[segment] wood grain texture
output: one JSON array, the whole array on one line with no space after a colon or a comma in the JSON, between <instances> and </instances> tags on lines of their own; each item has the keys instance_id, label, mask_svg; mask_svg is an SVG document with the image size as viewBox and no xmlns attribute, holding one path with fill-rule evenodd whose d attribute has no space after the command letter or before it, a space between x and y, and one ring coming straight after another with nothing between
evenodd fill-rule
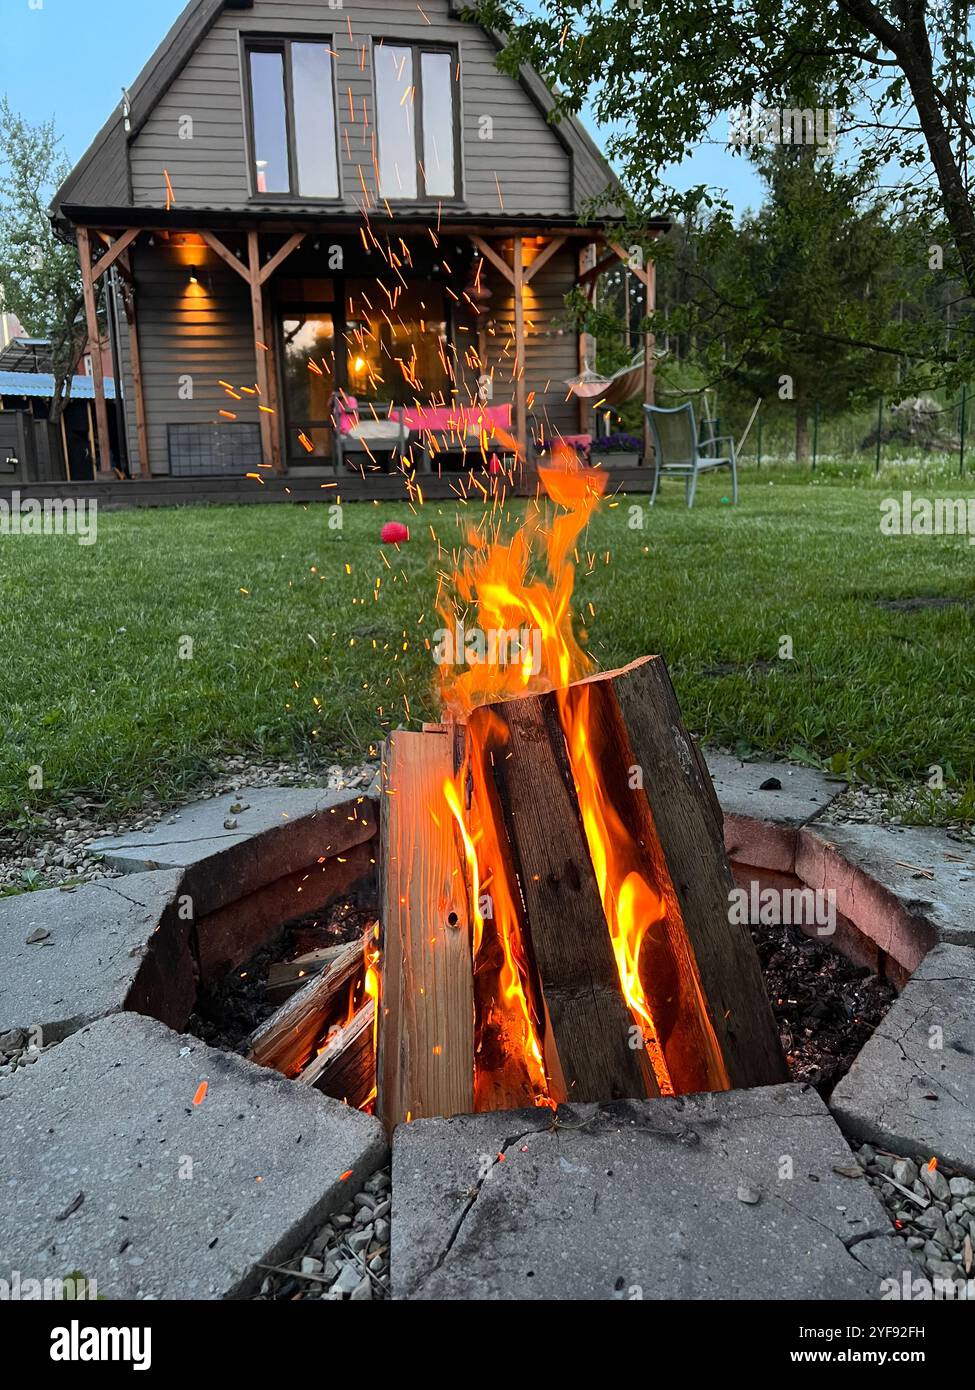
<instances>
[{"instance_id":1,"label":"wood grain texture","mask_svg":"<svg viewBox=\"0 0 975 1390\"><path fill-rule=\"evenodd\" d=\"M312 978L253 1033L249 1041L246 1057L258 1065L271 1067L289 1076L295 1076L309 1061L317 1044L327 1030L329 1016L347 989L365 969L362 943L352 942L320 973Z\"/></svg>"},{"instance_id":2,"label":"wood grain texture","mask_svg":"<svg viewBox=\"0 0 975 1390\"><path fill-rule=\"evenodd\" d=\"M524 904L529 950L538 975L569 1101L583 1102L652 1095L657 1091L644 1052L631 1046L633 1022L624 1000L593 867L589 856L554 696L528 697L474 712L469 726L476 741L486 720L497 720L507 729L506 747L493 758L493 776Z\"/></svg>"},{"instance_id":3,"label":"wood grain texture","mask_svg":"<svg viewBox=\"0 0 975 1390\"><path fill-rule=\"evenodd\" d=\"M376 1112L390 1129L407 1119L468 1113L473 1110L473 1004L471 919L464 866L454 822L443 794L444 782L455 775L455 742L451 731L419 733L403 731L392 734L385 749L381 824L380 885L382 977Z\"/></svg>"},{"instance_id":4,"label":"wood grain texture","mask_svg":"<svg viewBox=\"0 0 975 1390\"><path fill-rule=\"evenodd\" d=\"M713 790L706 770L683 723L676 696L663 658L650 656L621 670L593 677L588 682L625 760L642 771L642 790L669 881L666 886L678 908L689 956L676 952L678 970L694 969L702 1004L732 1087L748 1087L788 1081L787 1069L754 946L747 926L730 921L730 896L735 884L725 851Z\"/></svg>"},{"instance_id":5,"label":"wood grain texture","mask_svg":"<svg viewBox=\"0 0 975 1390\"><path fill-rule=\"evenodd\" d=\"M375 1088L375 1056L373 1042L375 1019L375 1002L370 999L357 1012L352 1019L335 1033L318 1056L313 1059L297 1079L300 1084L313 1086L323 1093L357 1108L365 1104Z\"/></svg>"}]
</instances>

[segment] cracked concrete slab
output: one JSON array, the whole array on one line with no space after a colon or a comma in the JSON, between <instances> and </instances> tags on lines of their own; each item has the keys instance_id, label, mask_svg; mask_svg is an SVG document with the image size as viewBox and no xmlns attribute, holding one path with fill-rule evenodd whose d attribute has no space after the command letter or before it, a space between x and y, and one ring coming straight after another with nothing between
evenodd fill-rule
<instances>
[{"instance_id":1,"label":"cracked concrete slab","mask_svg":"<svg viewBox=\"0 0 975 1390\"><path fill-rule=\"evenodd\" d=\"M975 1177L975 949L947 944L936 946L923 961L831 1097L830 1107L843 1129L853 1137L926 1162L933 1156L959 1172Z\"/></svg>"},{"instance_id":2,"label":"cracked concrete slab","mask_svg":"<svg viewBox=\"0 0 975 1390\"><path fill-rule=\"evenodd\" d=\"M174 870L95 881L71 891L47 890L0 900L0 1031L11 1029L34 1031L43 1043L58 1041L92 1020L128 1007L152 1013L182 1027L193 1006L196 989L195 971L189 941L190 924L180 918L177 901L181 875Z\"/></svg>"},{"instance_id":3,"label":"cracked concrete slab","mask_svg":"<svg viewBox=\"0 0 975 1390\"><path fill-rule=\"evenodd\" d=\"M725 845L730 859L740 864L787 873L794 869L799 829L824 811L846 785L816 770L783 763L746 762L725 754L705 752L705 757L724 816Z\"/></svg>"},{"instance_id":4,"label":"cracked concrete slab","mask_svg":"<svg viewBox=\"0 0 975 1390\"><path fill-rule=\"evenodd\" d=\"M853 1164L849 1148L817 1094L792 1084L739 1092L561 1108L555 1129L550 1111L534 1110L416 1121L399 1127L393 1136L392 1285L394 1298L419 1300L878 1299L882 1280L917 1270L865 1180L846 1178L835 1171Z\"/></svg>"},{"instance_id":5,"label":"cracked concrete slab","mask_svg":"<svg viewBox=\"0 0 975 1390\"><path fill-rule=\"evenodd\" d=\"M162 868L183 868L186 872L186 891L192 895L197 916L209 914L273 882L370 839L375 834L378 817L375 800L361 794L312 788L285 788L270 787L223 796L191 804L151 830L97 841L90 848L108 864L126 874Z\"/></svg>"},{"instance_id":6,"label":"cracked concrete slab","mask_svg":"<svg viewBox=\"0 0 975 1390\"><path fill-rule=\"evenodd\" d=\"M246 1296L263 1278L262 1266L285 1259L384 1163L387 1147L379 1122L343 1104L138 1015L122 1014L93 1024L0 1083L0 1123L4 1136L4 1168L0 1194L0 1245L7 1268L20 1270L23 1278L58 1278L80 1269L108 1299L213 1299Z\"/></svg>"},{"instance_id":7,"label":"cracked concrete slab","mask_svg":"<svg viewBox=\"0 0 975 1390\"><path fill-rule=\"evenodd\" d=\"M949 837L945 831L928 828L905 829L849 824L805 828L800 834L797 875L812 888L834 887L837 909L908 971L914 971L925 954L938 940L975 946L975 849Z\"/></svg>"}]
</instances>

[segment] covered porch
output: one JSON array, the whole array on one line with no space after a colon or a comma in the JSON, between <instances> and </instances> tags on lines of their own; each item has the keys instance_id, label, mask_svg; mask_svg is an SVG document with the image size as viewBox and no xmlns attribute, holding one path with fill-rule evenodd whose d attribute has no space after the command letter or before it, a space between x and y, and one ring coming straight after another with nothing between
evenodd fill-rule
<instances>
[{"instance_id":1,"label":"covered porch","mask_svg":"<svg viewBox=\"0 0 975 1390\"><path fill-rule=\"evenodd\" d=\"M599 275L628 252L598 229L549 223L425 224L373 219L260 220L245 226L239 216L171 211L161 226L158 212L141 227L104 215L75 226L90 322L96 325L98 288L108 282L122 308L118 346L133 474L143 480L257 476L261 479L336 476L336 399L353 403L360 420L380 422L405 412L413 427L401 458L388 451L346 450L340 477L368 480L390 472L447 472L483 467L489 451L529 466L552 439L586 432L594 402L575 399L566 386L591 357L591 346L568 321L563 297L576 284L592 291ZM96 400L99 479L114 477L105 401ZM482 420L480 448L462 447L461 428L443 427L445 421ZM653 343L647 340L644 399L653 400ZM638 273L653 307L653 265ZM425 429L422 411L433 407L439 435Z\"/></svg>"}]
</instances>

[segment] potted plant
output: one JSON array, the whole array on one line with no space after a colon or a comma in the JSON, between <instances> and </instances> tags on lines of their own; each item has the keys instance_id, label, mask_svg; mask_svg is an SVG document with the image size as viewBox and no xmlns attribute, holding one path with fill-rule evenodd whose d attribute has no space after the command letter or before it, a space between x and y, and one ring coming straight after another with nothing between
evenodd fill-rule
<instances>
[{"instance_id":1,"label":"potted plant","mask_svg":"<svg viewBox=\"0 0 975 1390\"><path fill-rule=\"evenodd\" d=\"M635 436L624 433L616 433L593 440L591 452L592 463L610 467L638 467L642 456L642 441Z\"/></svg>"}]
</instances>

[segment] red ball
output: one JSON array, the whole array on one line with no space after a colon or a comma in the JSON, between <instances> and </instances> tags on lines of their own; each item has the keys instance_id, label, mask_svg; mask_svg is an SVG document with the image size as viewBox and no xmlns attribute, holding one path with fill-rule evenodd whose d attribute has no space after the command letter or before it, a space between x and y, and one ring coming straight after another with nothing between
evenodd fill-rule
<instances>
[{"instance_id":1,"label":"red ball","mask_svg":"<svg viewBox=\"0 0 975 1390\"><path fill-rule=\"evenodd\" d=\"M382 527L381 540L383 544L401 544L409 541L410 535L408 527L401 522L389 522Z\"/></svg>"}]
</instances>

